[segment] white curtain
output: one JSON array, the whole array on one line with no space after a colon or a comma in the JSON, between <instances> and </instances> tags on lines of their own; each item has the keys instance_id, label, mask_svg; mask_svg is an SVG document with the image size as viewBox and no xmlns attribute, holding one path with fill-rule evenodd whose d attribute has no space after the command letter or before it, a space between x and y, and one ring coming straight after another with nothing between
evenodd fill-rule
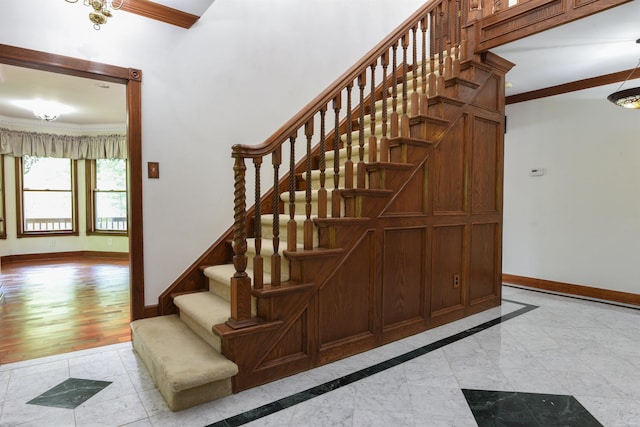
<instances>
[{"instance_id":1,"label":"white curtain","mask_svg":"<svg viewBox=\"0 0 640 427\"><path fill-rule=\"evenodd\" d=\"M82 159L127 159L127 137L123 135L78 136L58 135L44 133L16 131L0 128L0 154L18 157L25 155L41 157L66 158L75 160Z\"/></svg>"}]
</instances>

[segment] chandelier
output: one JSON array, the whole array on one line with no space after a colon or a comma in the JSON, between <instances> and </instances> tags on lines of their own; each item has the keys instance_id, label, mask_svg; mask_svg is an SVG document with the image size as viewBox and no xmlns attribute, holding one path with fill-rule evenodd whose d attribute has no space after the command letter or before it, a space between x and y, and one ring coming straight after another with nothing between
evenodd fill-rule
<instances>
[{"instance_id":1,"label":"chandelier","mask_svg":"<svg viewBox=\"0 0 640 427\"><path fill-rule=\"evenodd\" d=\"M631 88L631 89L620 90L622 87L631 77L640 66L640 59L636 66L618 88L618 90L607 97L609 101L617 105L625 108L634 109L640 109L640 87ZM640 38L635 42L640 44Z\"/></svg>"},{"instance_id":2,"label":"chandelier","mask_svg":"<svg viewBox=\"0 0 640 427\"><path fill-rule=\"evenodd\" d=\"M95 30L99 30L102 24L106 23L108 18L112 17L112 10L120 10L124 4L125 0L83 0L83 5L92 7L93 11L89 15L89 19L93 24ZM70 3L75 3L79 0L65 0Z\"/></svg>"}]
</instances>

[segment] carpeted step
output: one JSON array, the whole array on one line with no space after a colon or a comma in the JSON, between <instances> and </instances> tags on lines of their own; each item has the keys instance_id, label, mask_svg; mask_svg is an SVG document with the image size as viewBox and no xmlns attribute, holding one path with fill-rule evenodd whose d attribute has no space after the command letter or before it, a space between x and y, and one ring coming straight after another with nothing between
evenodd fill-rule
<instances>
[{"instance_id":1,"label":"carpeted step","mask_svg":"<svg viewBox=\"0 0 640 427\"><path fill-rule=\"evenodd\" d=\"M235 268L233 264L222 264L207 267L203 271L204 275L208 278L209 288L209 292L228 302L231 300L230 282L232 277L235 273ZM252 297L252 306L251 308L252 316L256 316L256 301L254 297ZM253 272L251 268L251 264L250 264L246 271L249 277L253 277Z\"/></svg>"},{"instance_id":2,"label":"carpeted step","mask_svg":"<svg viewBox=\"0 0 640 427\"><path fill-rule=\"evenodd\" d=\"M263 245L270 245L273 238L273 215L268 214L261 216L263 243ZM279 237L282 242L286 242L288 235L287 231L288 223L290 218L288 214L279 214ZM294 218L296 222L296 239L299 244L303 244L304 240L304 222L306 219L306 215L296 215ZM317 232L314 225L314 233L313 246L318 247L318 241ZM303 202L296 201L296 212L304 212L304 206L298 204ZM288 211L288 196L287 194L285 205L285 211ZM312 219L315 218L318 214L312 213ZM330 195L328 195L329 204L330 202ZM317 210L314 204L314 210Z\"/></svg>"},{"instance_id":3,"label":"carpeted step","mask_svg":"<svg viewBox=\"0 0 640 427\"><path fill-rule=\"evenodd\" d=\"M231 378L238 373L238 367L205 342L197 335L176 315L170 315L138 320L131 323L133 348L145 364L155 384L171 410L178 411L232 394Z\"/></svg>"},{"instance_id":4,"label":"carpeted step","mask_svg":"<svg viewBox=\"0 0 640 427\"><path fill-rule=\"evenodd\" d=\"M190 328L203 340L217 351L221 353L221 341L219 336L213 333L213 325L224 323L230 318L230 302L211 292L196 292L178 296L173 300L174 304L179 308L180 315L180 319Z\"/></svg>"}]
</instances>

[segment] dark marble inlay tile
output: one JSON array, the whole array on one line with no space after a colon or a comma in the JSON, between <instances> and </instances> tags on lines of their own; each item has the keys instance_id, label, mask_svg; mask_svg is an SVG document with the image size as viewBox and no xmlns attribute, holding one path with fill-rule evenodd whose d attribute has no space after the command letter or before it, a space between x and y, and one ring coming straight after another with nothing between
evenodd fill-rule
<instances>
[{"instance_id":1,"label":"dark marble inlay tile","mask_svg":"<svg viewBox=\"0 0 640 427\"><path fill-rule=\"evenodd\" d=\"M111 382L107 381L90 380L84 379L70 378L28 402L26 403L35 405L57 407L61 408L74 409L111 384Z\"/></svg>"},{"instance_id":2,"label":"dark marble inlay tile","mask_svg":"<svg viewBox=\"0 0 640 427\"><path fill-rule=\"evenodd\" d=\"M284 398L211 424L205 427L234 427L242 425L301 403L328 392L332 391L399 365L478 333L496 325L527 313L539 307L537 306L502 298L502 300L524 306L521 308L463 331L387 360L365 368L344 376Z\"/></svg>"},{"instance_id":3,"label":"dark marble inlay tile","mask_svg":"<svg viewBox=\"0 0 640 427\"><path fill-rule=\"evenodd\" d=\"M562 426L571 427L603 427L573 396L546 394L462 389L463 393L470 407L479 427L500 426L523 426L558 427Z\"/></svg>"}]
</instances>

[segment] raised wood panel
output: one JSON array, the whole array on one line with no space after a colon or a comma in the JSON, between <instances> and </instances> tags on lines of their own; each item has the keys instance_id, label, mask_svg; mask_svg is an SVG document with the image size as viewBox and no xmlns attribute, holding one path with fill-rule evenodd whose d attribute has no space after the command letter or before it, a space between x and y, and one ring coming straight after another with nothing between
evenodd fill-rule
<instances>
[{"instance_id":1,"label":"raised wood panel","mask_svg":"<svg viewBox=\"0 0 640 427\"><path fill-rule=\"evenodd\" d=\"M465 225L454 225L450 226L436 226L433 231L431 277L431 311L432 317L447 313L457 309L462 309L464 304L464 269L463 262L465 243ZM458 285L454 284L458 276Z\"/></svg>"},{"instance_id":2,"label":"raised wood panel","mask_svg":"<svg viewBox=\"0 0 640 427\"><path fill-rule=\"evenodd\" d=\"M422 167L416 169L404 186L393 200L389 207L385 211L384 215L411 214L423 214L427 212L428 205L427 201L428 193L427 177L428 165L428 159Z\"/></svg>"},{"instance_id":3,"label":"raised wood panel","mask_svg":"<svg viewBox=\"0 0 640 427\"><path fill-rule=\"evenodd\" d=\"M501 164L500 159L501 150L500 137L500 124L495 122L476 117L474 121L474 138L472 148L472 213L479 213L494 212L498 210L498 179L499 175L498 166Z\"/></svg>"},{"instance_id":4,"label":"raised wood panel","mask_svg":"<svg viewBox=\"0 0 640 427\"><path fill-rule=\"evenodd\" d=\"M323 345L373 332L372 306L374 301L373 294L374 279L371 270L375 264L370 261L375 258L373 245L374 237L373 232L368 232L352 251L337 268L335 272L325 283L319 293L319 306L320 344Z\"/></svg>"},{"instance_id":5,"label":"raised wood panel","mask_svg":"<svg viewBox=\"0 0 640 427\"><path fill-rule=\"evenodd\" d=\"M468 281L470 305L472 305L489 297L498 296L500 293L499 288L500 284L498 263L499 237L499 224L495 223L487 224L473 224L471 228L471 244L469 272L469 283Z\"/></svg>"},{"instance_id":6,"label":"raised wood panel","mask_svg":"<svg viewBox=\"0 0 640 427\"><path fill-rule=\"evenodd\" d=\"M305 312L292 324L287 332L283 335L278 344L264 359L263 363L267 365L272 364L284 358L294 355L308 354L306 335L307 327L307 317Z\"/></svg>"},{"instance_id":7,"label":"raised wood panel","mask_svg":"<svg viewBox=\"0 0 640 427\"><path fill-rule=\"evenodd\" d=\"M424 303L425 281L424 268L427 260L425 255L426 239L426 227L419 228L397 229L388 229L384 231L383 243L382 282L382 312L383 328L395 324L420 317L424 317Z\"/></svg>"},{"instance_id":8,"label":"raised wood panel","mask_svg":"<svg viewBox=\"0 0 640 427\"><path fill-rule=\"evenodd\" d=\"M501 95L504 89L503 88L502 79L500 76L492 75L485 83L480 90L474 101L474 105L490 111L497 111L502 110L501 106L504 102L502 100Z\"/></svg>"},{"instance_id":9,"label":"raised wood panel","mask_svg":"<svg viewBox=\"0 0 640 427\"><path fill-rule=\"evenodd\" d=\"M465 147L465 125L467 117L463 115L453 126L434 150L434 171L435 175L433 208L435 215L462 214L465 210L465 191L466 171L465 162L466 158Z\"/></svg>"}]
</instances>

